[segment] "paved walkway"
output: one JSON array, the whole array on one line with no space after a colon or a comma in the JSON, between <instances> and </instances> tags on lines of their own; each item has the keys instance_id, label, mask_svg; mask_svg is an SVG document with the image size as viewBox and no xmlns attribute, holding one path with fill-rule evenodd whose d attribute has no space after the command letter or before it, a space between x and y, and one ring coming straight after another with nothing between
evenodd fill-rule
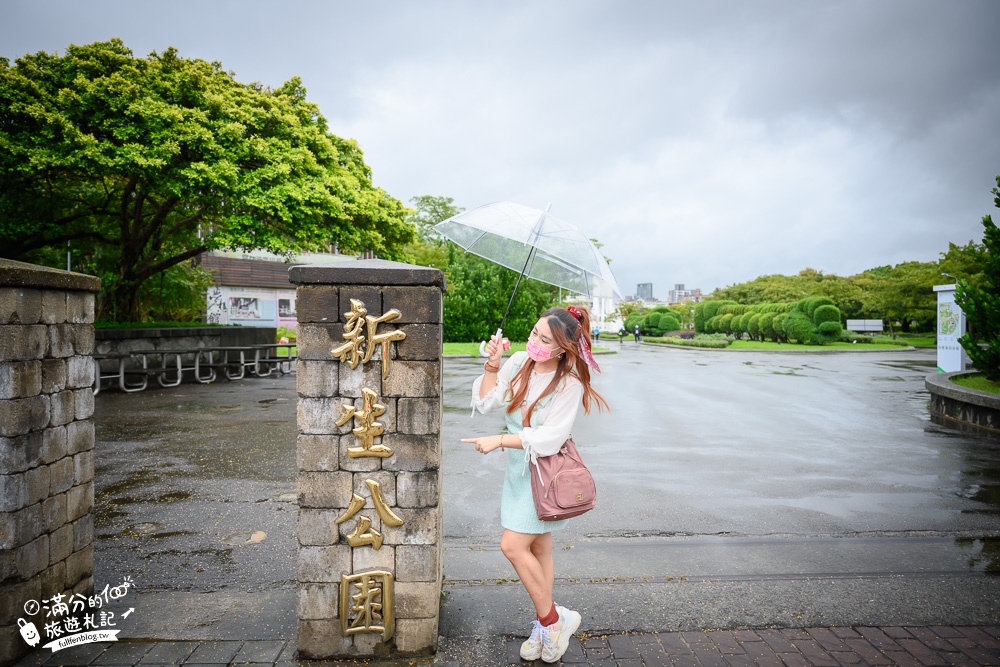
<instances>
[{"instance_id":1,"label":"paved walkway","mask_svg":"<svg viewBox=\"0 0 1000 667\"><path fill-rule=\"evenodd\" d=\"M724 667L760 666L765 667L845 666L850 665L960 666L1000 665L1000 625L985 627L882 627L783 629L625 634L594 637L584 635L573 640L561 663L597 667L656 667L663 666ZM447 642L436 657L385 661L295 661L293 641L214 641L158 642L123 641L119 643L85 645L51 654L37 649L19 662L17 667L88 665L93 666L130 666L247 664L303 667L310 665L370 666L435 665L442 667L464 667L528 665L517 656L521 639L503 639L503 657L498 661L489 649L473 660L450 655Z\"/></svg>"}]
</instances>

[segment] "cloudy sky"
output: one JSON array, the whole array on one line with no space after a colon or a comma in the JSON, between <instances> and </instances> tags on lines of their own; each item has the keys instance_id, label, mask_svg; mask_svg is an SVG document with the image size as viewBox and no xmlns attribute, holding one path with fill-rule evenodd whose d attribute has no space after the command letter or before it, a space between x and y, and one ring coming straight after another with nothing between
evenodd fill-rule
<instances>
[{"instance_id":1,"label":"cloudy sky","mask_svg":"<svg viewBox=\"0 0 1000 667\"><path fill-rule=\"evenodd\" d=\"M220 61L240 79L276 86L298 74L338 135L358 139L378 185L403 201L422 194L449 196L466 209L502 199L545 208L601 241L624 293L632 294L638 282L651 282L659 299L677 282L708 291L769 273L795 273L807 267L841 275L909 260L933 261L949 244L982 240L981 216L995 212L991 190L1000 171L1000 3L992 0L704 1L699 2L580 0L469 2L376 1L276 2L206 0L165 2L4 0L0 55L11 58L120 36L138 56L175 45L183 56Z\"/></svg>"}]
</instances>

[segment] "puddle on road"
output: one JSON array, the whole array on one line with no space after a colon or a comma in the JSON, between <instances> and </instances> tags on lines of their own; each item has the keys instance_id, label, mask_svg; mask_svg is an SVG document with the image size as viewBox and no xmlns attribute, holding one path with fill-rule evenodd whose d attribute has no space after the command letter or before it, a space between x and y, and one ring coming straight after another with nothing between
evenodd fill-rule
<instances>
[{"instance_id":1,"label":"puddle on road","mask_svg":"<svg viewBox=\"0 0 1000 667\"><path fill-rule=\"evenodd\" d=\"M959 548L968 553L968 563L971 570L994 576L1000 575L1000 538L975 538L971 539L957 539L956 544Z\"/></svg>"},{"instance_id":2,"label":"puddle on road","mask_svg":"<svg viewBox=\"0 0 1000 667\"><path fill-rule=\"evenodd\" d=\"M148 536L165 528L162 524L155 522L143 522L141 523L133 524L125 528L121 533L123 536L133 537Z\"/></svg>"},{"instance_id":3,"label":"puddle on road","mask_svg":"<svg viewBox=\"0 0 1000 667\"><path fill-rule=\"evenodd\" d=\"M173 502L190 499L195 495L191 492L178 490L164 494L155 499L153 502Z\"/></svg>"},{"instance_id":4,"label":"puddle on road","mask_svg":"<svg viewBox=\"0 0 1000 667\"><path fill-rule=\"evenodd\" d=\"M160 478L160 473L148 468L144 468L133 472L127 477L117 482L105 485L100 490L99 495L113 495L127 491L130 491L142 486L157 482Z\"/></svg>"}]
</instances>

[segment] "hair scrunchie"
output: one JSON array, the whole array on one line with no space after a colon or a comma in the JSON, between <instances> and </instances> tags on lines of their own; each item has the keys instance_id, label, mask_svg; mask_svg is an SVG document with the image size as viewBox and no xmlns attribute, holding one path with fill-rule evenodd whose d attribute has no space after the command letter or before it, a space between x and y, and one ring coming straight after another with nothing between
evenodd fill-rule
<instances>
[{"instance_id":1,"label":"hair scrunchie","mask_svg":"<svg viewBox=\"0 0 1000 667\"><path fill-rule=\"evenodd\" d=\"M578 341L577 340L580 355L591 368L599 373L602 371L593 356L590 345L582 325L583 319L583 313L574 306L570 305L566 310L580 323Z\"/></svg>"}]
</instances>

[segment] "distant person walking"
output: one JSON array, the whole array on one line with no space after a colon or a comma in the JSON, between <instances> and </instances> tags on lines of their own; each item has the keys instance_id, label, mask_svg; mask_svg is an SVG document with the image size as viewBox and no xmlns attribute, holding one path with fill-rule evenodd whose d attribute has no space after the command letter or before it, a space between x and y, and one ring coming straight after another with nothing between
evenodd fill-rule
<instances>
[{"instance_id":1,"label":"distant person walking","mask_svg":"<svg viewBox=\"0 0 1000 667\"><path fill-rule=\"evenodd\" d=\"M620 344L622 343L624 338L627 334L627 332L623 325L619 330L618 335Z\"/></svg>"},{"instance_id":2,"label":"distant person walking","mask_svg":"<svg viewBox=\"0 0 1000 667\"><path fill-rule=\"evenodd\" d=\"M640 329L638 324L636 324L633 331L634 337L636 343L639 343L641 339L640 334Z\"/></svg>"}]
</instances>

